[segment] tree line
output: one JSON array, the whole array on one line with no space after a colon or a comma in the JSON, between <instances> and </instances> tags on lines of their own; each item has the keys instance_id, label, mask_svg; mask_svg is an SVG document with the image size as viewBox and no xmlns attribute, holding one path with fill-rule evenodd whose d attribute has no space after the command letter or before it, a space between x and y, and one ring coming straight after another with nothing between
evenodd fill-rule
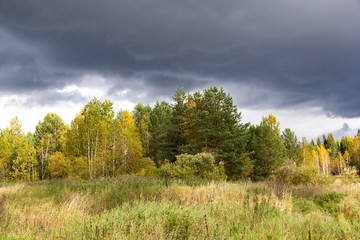
<instances>
[{"instance_id":1,"label":"tree line","mask_svg":"<svg viewBox=\"0 0 360 240\"><path fill-rule=\"evenodd\" d=\"M308 166L325 175L340 175L350 167L360 168L360 135L353 137L345 137L337 142L331 134L309 144L305 138L300 142L294 132L289 129L280 132L280 124L272 114L263 118L259 125L241 122L241 114L233 102L232 97L222 89L214 86L191 94L179 88L172 97L173 102L158 102L152 107L146 104L138 103L132 112L125 110L115 112L113 102L109 100L102 101L95 98L88 102L74 118L69 125L65 124L61 117L54 113L48 113L36 126L35 132L24 135L18 117L11 120L10 125L0 131L0 181L7 182L32 181L66 177L75 177L85 179L117 176L123 174L156 174L159 168L167 171L177 164L176 169L185 168L184 162L190 162L192 170L209 166L224 174L229 179L251 178L255 180L261 180L270 177L286 164L292 164L297 167ZM200 153L206 153L212 157L195 155Z\"/></svg>"}]
</instances>

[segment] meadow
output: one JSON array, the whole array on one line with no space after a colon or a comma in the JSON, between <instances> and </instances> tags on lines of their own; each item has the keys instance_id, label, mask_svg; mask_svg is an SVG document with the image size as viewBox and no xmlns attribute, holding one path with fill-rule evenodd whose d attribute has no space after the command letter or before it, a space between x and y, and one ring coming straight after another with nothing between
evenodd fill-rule
<instances>
[{"instance_id":1,"label":"meadow","mask_svg":"<svg viewBox=\"0 0 360 240\"><path fill-rule=\"evenodd\" d=\"M239 181L235 182L191 180L173 180L139 176L124 176L116 178L107 178L87 181L71 179L47 181L31 183L0 184L0 239L360 239L360 186L356 184L347 184L335 183L324 185L300 186L289 186L271 181L261 182Z\"/></svg>"}]
</instances>

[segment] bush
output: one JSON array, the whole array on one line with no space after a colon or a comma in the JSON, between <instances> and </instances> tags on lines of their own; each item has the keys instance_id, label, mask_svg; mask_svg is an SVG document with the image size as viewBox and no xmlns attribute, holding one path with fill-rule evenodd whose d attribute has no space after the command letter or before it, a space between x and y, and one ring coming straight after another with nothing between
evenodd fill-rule
<instances>
[{"instance_id":1,"label":"bush","mask_svg":"<svg viewBox=\"0 0 360 240\"><path fill-rule=\"evenodd\" d=\"M359 181L359 177L358 176L356 167L348 167L343 170L342 176L343 178L343 182L347 183L349 184L354 183Z\"/></svg>"},{"instance_id":2,"label":"bush","mask_svg":"<svg viewBox=\"0 0 360 240\"><path fill-rule=\"evenodd\" d=\"M215 159L212 154L208 153L200 153L195 155L183 154L176 156L176 162L172 163L168 161L163 165L162 165L158 171L158 174L163 177L174 178L197 178L210 180L211 179L218 180L226 178L225 173L224 164L221 162L218 164L215 163Z\"/></svg>"},{"instance_id":3,"label":"bush","mask_svg":"<svg viewBox=\"0 0 360 240\"><path fill-rule=\"evenodd\" d=\"M119 170L119 173L124 174L128 174L147 175L151 175L155 173L156 171L156 166L154 162L149 158L145 158L139 159L133 158L135 159L132 159L125 164L122 165Z\"/></svg>"},{"instance_id":4,"label":"bush","mask_svg":"<svg viewBox=\"0 0 360 240\"><path fill-rule=\"evenodd\" d=\"M80 157L74 158L72 161L72 169L73 174L72 177L75 177L83 179L90 179L88 167L87 158L83 156Z\"/></svg>"},{"instance_id":5,"label":"bush","mask_svg":"<svg viewBox=\"0 0 360 240\"><path fill-rule=\"evenodd\" d=\"M141 158L137 163L135 173L139 175L151 175L155 173L157 168L156 167L155 163L149 158Z\"/></svg>"},{"instance_id":6,"label":"bush","mask_svg":"<svg viewBox=\"0 0 360 240\"><path fill-rule=\"evenodd\" d=\"M334 214L340 211L340 207L338 206L338 202L339 203L347 197L345 196L347 195L334 192L316 196L314 202L319 205L322 209L330 213Z\"/></svg>"},{"instance_id":7,"label":"bush","mask_svg":"<svg viewBox=\"0 0 360 240\"><path fill-rule=\"evenodd\" d=\"M56 152L55 154L51 156L49 166L48 165L49 172L52 177L57 177L59 178L68 177L70 176L72 171L71 166L70 160L66 157L60 152Z\"/></svg>"},{"instance_id":8,"label":"bush","mask_svg":"<svg viewBox=\"0 0 360 240\"><path fill-rule=\"evenodd\" d=\"M170 211L172 212L167 213L165 221L165 233L170 240L171 238L178 239L189 239L190 236L192 231L192 223L193 221L188 211L186 211L181 214L174 212Z\"/></svg>"},{"instance_id":9,"label":"bush","mask_svg":"<svg viewBox=\"0 0 360 240\"><path fill-rule=\"evenodd\" d=\"M311 184L326 184L331 182L331 177L322 173L319 172L315 167L309 166L303 166L297 167L295 163L291 163L282 167L277 171L275 175L275 179L281 182L288 184L292 184L297 185L302 184L306 185Z\"/></svg>"}]
</instances>

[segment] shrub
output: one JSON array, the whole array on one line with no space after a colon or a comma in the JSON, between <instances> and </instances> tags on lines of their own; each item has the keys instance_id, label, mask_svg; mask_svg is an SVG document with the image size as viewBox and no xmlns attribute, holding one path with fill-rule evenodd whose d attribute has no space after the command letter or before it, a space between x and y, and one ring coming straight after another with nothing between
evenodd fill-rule
<instances>
[{"instance_id":1,"label":"shrub","mask_svg":"<svg viewBox=\"0 0 360 240\"><path fill-rule=\"evenodd\" d=\"M322 173L319 172L315 167L302 165L304 166L297 167L295 163L291 163L282 167L277 171L275 175L275 179L281 182L288 184L292 184L297 185L302 184L306 185L311 184L326 184L331 182L331 177Z\"/></svg>"},{"instance_id":2,"label":"shrub","mask_svg":"<svg viewBox=\"0 0 360 240\"><path fill-rule=\"evenodd\" d=\"M165 234L166 234L168 238L181 239L189 239L190 236L192 231L192 223L193 221L188 211L186 211L181 214L172 211L168 213L167 214L165 221Z\"/></svg>"},{"instance_id":3,"label":"shrub","mask_svg":"<svg viewBox=\"0 0 360 240\"><path fill-rule=\"evenodd\" d=\"M316 209L316 207L313 201L311 201L304 199L294 198L293 201L293 208L297 210L299 210L304 213L308 213L315 209Z\"/></svg>"},{"instance_id":4,"label":"shrub","mask_svg":"<svg viewBox=\"0 0 360 240\"><path fill-rule=\"evenodd\" d=\"M83 157L78 157L74 159L73 160L71 166L72 164L73 171L72 171L74 175L73 176L73 177L77 177L83 179L89 179L89 173L87 159L86 157L82 156Z\"/></svg>"},{"instance_id":5,"label":"shrub","mask_svg":"<svg viewBox=\"0 0 360 240\"><path fill-rule=\"evenodd\" d=\"M342 174L343 178L343 182L344 182L349 184L354 183L359 181L359 177L358 176L356 167L349 167L344 169Z\"/></svg>"},{"instance_id":6,"label":"shrub","mask_svg":"<svg viewBox=\"0 0 360 240\"><path fill-rule=\"evenodd\" d=\"M346 196L347 195L334 192L316 196L314 202L320 206L321 208L330 213L334 214L340 211L340 207L338 205L342 200L346 198Z\"/></svg>"},{"instance_id":7,"label":"shrub","mask_svg":"<svg viewBox=\"0 0 360 240\"><path fill-rule=\"evenodd\" d=\"M215 163L215 158L209 153L200 153L195 155L183 154L176 156L176 162L172 163L168 161L163 165L162 165L158 171L159 175L163 177L176 178L194 178L209 179L214 179L218 180L226 178L225 173L224 164L221 162L218 164Z\"/></svg>"},{"instance_id":8,"label":"shrub","mask_svg":"<svg viewBox=\"0 0 360 240\"><path fill-rule=\"evenodd\" d=\"M151 175L155 173L157 168L156 167L155 163L149 158L143 158L139 160L136 165L135 173L139 175Z\"/></svg>"},{"instance_id":9,"label":"shrub","mask_svg":"<svg viewBox=\"0 0 360 240\"><path fill-rule=\"evenodd\" d=\"M72 169L71 168L70 160L66 157L60 152L56 152L55 154L51 156L49 166L48 165L49 172L52 177L58 177L62 178L65 177L69 177L71 174Z\"/></svg>"},{"instance_id":10,"label":"shrub","mask_svg":"<svg viewBox=\"0 0 360 240\"><path fill-rule=\"evenodd\" d=\"M144 158L140 159L134 158L129 161L121 166L119 170L120 173L122 174L126 173L127 174L148 175L151 175L155 173L156 171L156 166L154 162L149 158Z\"/></svg>"}]
</instances>

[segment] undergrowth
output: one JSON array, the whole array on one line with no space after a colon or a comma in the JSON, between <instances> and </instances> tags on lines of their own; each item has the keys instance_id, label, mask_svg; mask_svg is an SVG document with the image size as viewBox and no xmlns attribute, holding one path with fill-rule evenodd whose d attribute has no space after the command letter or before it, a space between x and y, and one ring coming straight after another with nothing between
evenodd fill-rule
<instances>
[{"instance_id":1,"label":"undergrowth","mask_svg":"<svg viewBox=\"0 0 360 240\"><path fill-rule=\"evenodd\" d=\"M4 185L0 187L0 239L311 239L360 239L360 188L356 185L289 186L274 182L209 182L201 180L171 180L146 177L125 176L120 178L87 181L73 180L52 181L35 183Z\"/></svg>"}]
</instances>

